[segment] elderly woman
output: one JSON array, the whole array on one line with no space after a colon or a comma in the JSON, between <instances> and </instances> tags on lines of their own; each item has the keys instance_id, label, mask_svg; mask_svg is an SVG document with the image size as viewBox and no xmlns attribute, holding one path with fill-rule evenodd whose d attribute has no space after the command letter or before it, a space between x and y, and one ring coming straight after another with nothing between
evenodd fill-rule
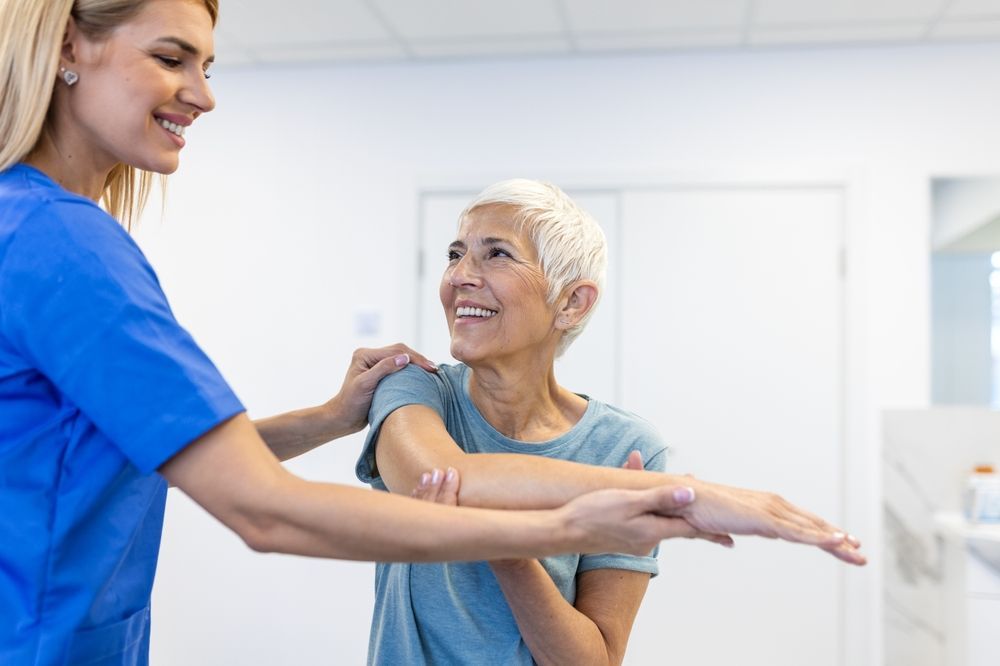
<instances>
[{"instance_id":1,"label":"elderly woman","mask_svg":"<svg viewBox=\"0 0 1000 666\"><path fill-rule=\"evenodd\" d=\"M376 487L407 493L419 482L418 496L451 499L465 505L513 508L540 508L557 504L591 487L649 487L671 477L592 467L636 467L641 455L647 470L662 471L667 450L655 430L641 418L558 385L553 362L583 329L599 298L605 274L605 240L597 224L554 185L526 180L509 180L488 187L462 212L457 239L451 245L439 292L451 334L451 353L462 364L442 366L436 375L406 369L381 381L369 413L372 427L357 469L359 477ZM658 572L654 555L576 554L542 559L438 564L379 564L376 577L376 604L368 659L372 663L608 664L622 661L630 630L650 577ZM826 523L772 496L687 480L695 484L701 507L685 516L703 537L731 546L727 533L752 533L817 543L848 562L863 563L852 537L813 541L795 528L832 529ZM761 526L762 503L779 505L789 524Z\"/></svg>"}]
</instances>

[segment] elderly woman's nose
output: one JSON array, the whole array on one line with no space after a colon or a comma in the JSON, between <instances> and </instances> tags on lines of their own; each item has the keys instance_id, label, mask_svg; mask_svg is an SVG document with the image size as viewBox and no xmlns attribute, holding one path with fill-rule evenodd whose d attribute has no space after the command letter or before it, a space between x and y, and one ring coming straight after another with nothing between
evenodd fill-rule
<instances>
[{"instance_id":1,"label":"elderly woman's nose","mask_svg":"<svg viewBox=\"0 0 1000 666\"><path fill-rule=\"evenodd\" d=\"M480 280L480 276L478 268L473 259L467 254L457 261L450 272L449 279L450 284L455 287L465 285L474 284L478 284Z\"/></svg>"}]
</instances>

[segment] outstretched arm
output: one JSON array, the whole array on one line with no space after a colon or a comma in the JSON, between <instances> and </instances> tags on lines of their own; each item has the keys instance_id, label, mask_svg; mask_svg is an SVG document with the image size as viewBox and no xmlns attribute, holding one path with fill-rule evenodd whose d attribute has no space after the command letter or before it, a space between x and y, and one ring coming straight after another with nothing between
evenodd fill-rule
<instances>
[{"instance_id":1,"label":"outstretched arm","mask_svg":"<svg viewBox=\"0 0 1000 666\"><path fill-rule=\"evenodd\" d=\"M845 562L864 565L865 559L857 550L858 542L824 520L791 504L775 494L730 487L686 477L592 466L538 456L514 454L467 454L453 441L437 412L423 405L409 405L397 409L384 420L378 435L376 454L377 471L391 491L407 493L418 484L425 470L453 468L461 470L462 482L459 499L460 505L496 508L537 509L557 507L583 493L602 488L647 489L665 485L689 485L695 489L699 501L676 514L702 533L756 535L819 546Z\"/></svg>"},{"instance_id":2,"label":"outstretched arm","mask_svg":"<svg viewBox=\"0 0 1000 666\"><path fill-rule=\"evenodd\" d=\"M374 391L380 379L413 363L428 371L436 371L436 366L423 356L405 345L399 343L391 346L374 349L361 348L355 351L341 388L337 395L322 405L293 411L253 421L260 435L279 460L288 460L332 440L362 430L367 424L367 415Z\"/></svg>"},{"instance_id":3,"label":"outstretched arm","mask_svg":"<svg viewBox=\"0 0 1000 666\"><path fill-rule=\"evenodd\" d=\"M161 467L158 471L241 537L253 550L347 559L385 561L430 561L493 559L507 557L536 557L563 552L620 551L634 553L647 552L659 540L676 534L675 521L661 516L685 503L683 488L666 488L645 493L617 491L590 494L554 511L509 512L441 506L348 486L307 482L286 471L264 444L250 420L241 413L197 439Z\"/></svg>"}]
</instances>

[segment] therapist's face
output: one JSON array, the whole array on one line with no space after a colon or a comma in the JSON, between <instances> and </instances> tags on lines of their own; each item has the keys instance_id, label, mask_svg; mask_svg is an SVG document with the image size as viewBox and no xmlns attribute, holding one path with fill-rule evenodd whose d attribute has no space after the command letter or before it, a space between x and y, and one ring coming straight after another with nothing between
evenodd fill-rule
<instances>
[{"instance_id":1,"label":"therapist's face","mask_svg":"<svg viewBox=\"0 0 1000 666\"><path fill-rule=\"evenodd\" d=\"M149 0L135 17L97 41L89 40L71 20L60 65L79 74L79 81L72 88L60 80L56 86L57 121L55 141L73 145L99 168L121 163L164 174L171 173L178 167L180 150L185 146L184 132L200 115L213 109L215 102L207 83L207 70L213 59L214 48L211 16L201 0Z\"/></svg>"},{"instance_id":2,"label":"therapist's face","mask_svg":"<svg viewBox=\"0 0 1000 666\"><path fill-rule=\"evenodd\" d=\"M440 295L451 334L451 353L457 359L473 367L478 363L495 363L511 360L518 363L550 363L561 332L554 328L555 307L547 303L547 281L539 264L537 252L531 239L512 224L513 208L501 205L488 205L473 210L462 221L456 240L448 247L448 263L440 287Z\"/></svg>"}]
</instances>

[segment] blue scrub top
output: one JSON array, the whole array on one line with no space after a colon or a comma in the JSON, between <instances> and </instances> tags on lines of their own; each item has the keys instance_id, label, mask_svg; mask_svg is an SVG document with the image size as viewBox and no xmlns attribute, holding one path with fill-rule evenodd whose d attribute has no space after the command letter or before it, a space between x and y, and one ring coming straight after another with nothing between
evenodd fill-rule
<instances>
[{"instance_id":1,"label":"blue scrub top","mask_svg":"<svg viewBox=\"0 0 1000 666\"><path fill-rule=\"evenodd\" d=\"M211 362L174 318L155 275L136 244L116 222L91 201L64 190L37 169L18 164L0 173L0 664L144 664L148 662L149 604L163 520L167 484L155 470L194 439L244 409Z\"/></svg>"}]
</instances>

